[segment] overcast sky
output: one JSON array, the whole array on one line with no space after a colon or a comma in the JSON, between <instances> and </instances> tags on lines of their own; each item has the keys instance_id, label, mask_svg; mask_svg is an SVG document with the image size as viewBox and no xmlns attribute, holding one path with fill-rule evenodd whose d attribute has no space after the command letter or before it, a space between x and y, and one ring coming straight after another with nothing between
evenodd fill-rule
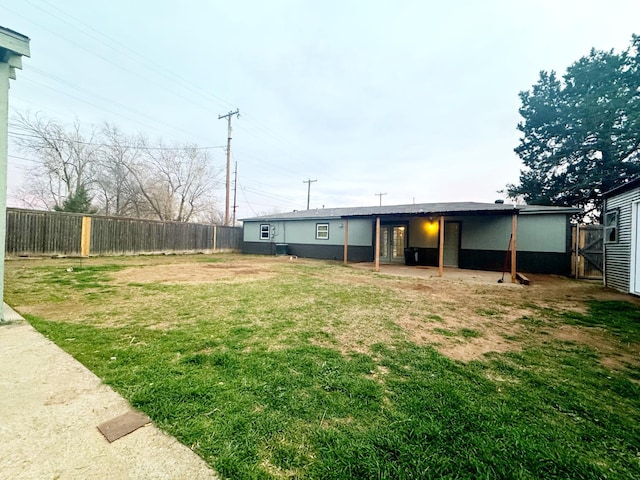
<instances>
[{"instance_id":1,"label":"overcast sky","mask_svg":"<svg viewBox=\"0 0 640 480\"><path fill-rule=\"evenodd\" d=\"M307 208L307 179L318 179L311 187L311 208L377 205L381 192L383 204L459 201L493 202L507 183L517 182L521 162L512 150L518 145L519 92L531 88L541 70L563 71L592 48L621 50L629 47L632 33L640 33L640 0L436 1L317 0L221 1L216 0L148 1L0 0L0 25L31 37L31 55L10 87L11 112L38 112L69 125L77 118L87 127L113 122L129 133L142 132L166 142L194 142L203 147L226 144L226 121L217 117L238 108L242 117L233 120L232 158L238 163L238 219L268 212ZM29 160L9 144L9 206L19 206L19 201L11 196L20 183ZM223 168L226 160L223 148L212 149L215 166ZM224 210L224 190L217 195Z\"/></svg>"}]
</instances>

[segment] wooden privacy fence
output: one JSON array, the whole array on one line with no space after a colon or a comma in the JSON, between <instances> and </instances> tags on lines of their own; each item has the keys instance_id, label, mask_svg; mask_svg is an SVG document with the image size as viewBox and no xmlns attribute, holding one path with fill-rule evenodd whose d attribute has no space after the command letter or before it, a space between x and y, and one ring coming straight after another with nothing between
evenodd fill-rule
<instances>
[{"instance_id":1,"label":"wooden privacy fence","mask_svg":"<svg viewBox=\"0 0 640 480\"><path fill-rule=\"evenodd\" d=\"M585 279L603 279L603 250L604 230L602 225L572 225L572 270L575 277Z\"/></svg>"},{"instance_id":2,"label":"wooden privacy fence","mask_svg":"<svg viewBox=\"0 0 640 480\"><path fill-rule=\"evenodd\" d=\"M175 253L208 253L241 250L242 228L189 223L167 222L150 220L77 214L62 212L38 211L8 208L5 256L96 256Z\"/></svg>"}]
</instances>

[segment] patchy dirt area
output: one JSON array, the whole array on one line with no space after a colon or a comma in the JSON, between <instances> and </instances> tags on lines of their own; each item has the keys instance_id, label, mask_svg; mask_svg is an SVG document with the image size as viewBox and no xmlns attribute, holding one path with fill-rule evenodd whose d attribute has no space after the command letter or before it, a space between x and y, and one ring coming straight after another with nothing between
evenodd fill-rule
<instances>
[{"instance_id":1,"label":"patchy dirt area","mask_svg":"<svg viewBox=\"0 0 640 480\"><path fill-rule=\"evenodd\" d=\"M553 340L585 345L597 351L602 362L607 368L618 369L630 365L640 365L640 359L631 346L623 344L601 329L567 325L549 318L535 328L528 323L528 319L538 318L548 309L586 313L588 299L629 301L640 304L634 297L602 288L599 282L581 281L550 275L530 275L531 286L513 285L508 277L504 283L498 283L499 273L458 270L447 270L441 279L435 269L422 269L399 266L382 266L381 273L374 273L368 264L355 264L352 268L332 277L331 282L375 285L396 290L410 305L405 311L398 311L395 322L405 331L409 340L422 345L432 345L445 355L464 362L482 358L486 353L516 351L527 345L540 344ZM289 263L313 265L313 261L288 257L236 258L233 263L174 263L127 269L117 273L114 278L119 282L199 283L208 282L228 282L239 283L268 278L277 274L279 265ZM348 350L363 351L362 341L346 338L354 336L338 334L338 338Z\"/></svg>"},{"instance_id":2,"label":"patchy dirt area","mask_svg":"<svg viewBox=\"0 0 640 480\"><path fill-rule=\"evenodd\" d=\"M263 278L269 274L268 268L261 265L250 267L240 265L218 264L198 264L188 263L186 264L156 265L143 268L130 268L116 273L112 276L119 283L201 283L225 281L239 282L244 281L252 281L258 277Z\"/></svg>"},{"instance_id":3,"label":"patchy dirt area","mask_svg":"<svg viewBox=\"0 0 640 480\"><path fill-rule=\"evenodd\" d=\"M117 285L144 283L185 284L222 283L239 284L266 280L283 275L305 274L316 277L323 282L367 286L393 292L398 301L382 312L365 307L350 311L353 318L330 318L324 331L338 342L337 347L346 352L367 352L374 343L388 341L390 332L377 317L391 318L401 329L403 337L420 345L431 345L447 356L465 362L482 358L486 353L516 351L530 345L544 344L554 340L588 346L597 352L606 367L616 369L640 365L638 346L623 343L603 329L572 325L559 315L563 313L586 314L589 300L610 300L630 302L640 306L640 299L603 288L600 282L575 280L551 275L528 275L533 284L525 286L510 283L510 278L499 284L500 273L452 269L445 269L444 277L438 277L436 268L420 268L397 265L382 265L380 273L374 273L372 264L352 264L347 268L331 263L326 271L314 268L327 263L293 257L253 256L234 255L223 257L158 257L151 259L125 260L130 266L110 274ZM155 329L188 321L191 305L185 304L180 307L183 312L169 314L158 312L157 316L152 304L147 307L149 317L163 318L165 323L146 326ZM60 314L60 304L26 305L24 312L55 318ZM72 320L76 309L69 298L64 313L65 320ZM127 303L140 301L133 292L113 313L129 308ZM295 300L304 301L300 309L313 308L313 296ZM288 267L310 266L309 270ZM114 261L106 258L97 260L106 263ZM316 342L326 341L319 337Z\"/></svg>"},{"instance_id":4,"label":"patchy dirt area","mask_svg":"<svg viewBox=\"0 0 640 480\"><path fill-rule=\"evenodd\" d=\"M149 265L142 268L138 266L133 266L116 273L113 276L117 283L191 283L240 282L248 282L259 279L264 279L275 275L275 267L280 264L294 261L298 263L310 262L290 257L267 257L258 261L252 257L245 259L241 257L235 257L233 262L196 263L192 262L184 263L165 263Z\"/></svg>"},{"instance_id":5,"label":"patchy dirt area","mask_svg":"<svg viewBox=\"0 0 640 480\"><path fill-rule=\"evenodd\" d=\"M640 300L634 297L605 289L597 282L580 281L552 275L529 275L533 283L528 286L507 283L499 284L494 278L496 272L469 272L469 280L464 279L464 271L460 271L448 278L428 279L415 279L411 289L402 288L403 295L415 304L428 304L426 317L417 317L409 311L398 317L397 323L403 327L412 341L423 345L430 344L449 357L466 362L477 359L490 352L517 351L526 346L547 343L554 340L588 346L597 352L602 362L607 368L614 369L640 365L640 357L637 352L638 346L621 342L601 328L568 325L556 315L561 312L587 313L589 300L610 300L631 302L640 305ZM478 281L478 275L487 279L484 283Z\"/></svg>"}]
</instances>

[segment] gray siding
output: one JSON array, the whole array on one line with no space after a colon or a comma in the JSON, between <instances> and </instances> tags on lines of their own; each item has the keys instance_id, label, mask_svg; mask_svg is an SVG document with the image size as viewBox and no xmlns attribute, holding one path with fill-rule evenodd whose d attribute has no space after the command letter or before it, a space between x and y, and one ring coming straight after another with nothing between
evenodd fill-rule
<instances>
[{"instance_id":1,"label":"gray siding","mask_svg":"<svg viewBox=\"0 0 640 480\"><path fill-rule=\"evenodd\" d=\"M342 259L344 239L344 219L308 219L276 220L249 220L244 222L243 253L276 254L276 244L288 244L287 253L303 257L334 259ZM517 246L519 271L531 273L548 273L570 275L570 231L567 213L549 214L545 213L527 214L521 213L518 217L518 231ZM461 222L461 236L459 266L465 268L500 271L503 267L505 254L511 233L512 214L500 214L494 215L445 216L445 222ZM438 216L400 216L382 218L382 225L408 225L408 247L417 248L419 265L438 265ZM348 260L353 261L373 261L374 231L374 220L370 219L349 219L349 247ZM315 237L317 223L329 223L329 239L318 241ZM260 225L270 225L270 239L260 240Z\"/></svg>"},{"instance_id":2,"label":"gray siding","mask_svg":"<svg viewBox=\"0 0 640 480\"><path fill-rule=\"evenodd\" d=\"M279 244L299 244L325 246L329 245L336 246L344 246L344 236L345 220L341 219L321 220L311 220L269 221L244 221L243 242L259 242ZM373 235L373 226L370 219L351 219L348 223L348 246L371 246ZM329 223L329 238L325 240L316 239L316 227L318 223ZM260 226L266 224L270 225L271 231L270 240L260 240Z\"/></svg>"},{"instance_id":3,"label":"gray siding","mask_svg":"<svg viewBox=\"0 0 640 480\"><path fill-rule=\"evenodd\" d=\"M520 214L517 219L517 230L516 247L518 252L530 252L563 253L567 251L568 234L567 221L567 216L558 214L544 214L534 215ZM511 216L487 216L479 217L463 217L462 230L461 248L471 250L506 250L511 233L511 226L512 220Z\"/></svg>"},{"instance_id":4,"label":"gray siding","mask_svg":"<svg viewBox=\"0 0 640 480\"><path fill-rule=\"evenodd\" d=\"M534 215L523 213L518 216L517 241L517 251L529 252L565 253L570 245L571 236L570 233L570 225L568 221L568 216L563 214L544 214Z\"/></svg>"},{"instance_id":5,"label":"gray siding","mask_svg":"<svg viewBox=\"0 0 640 480\"><path fill-rule=\"evenodd\" d=\"M618 209L618 239L617 243L605 243L605 285L612 288L628 293L630 290L630 272L631 250L632 220L632 203L640 200L640 188L636 188L618 194L606 199L605 210Z\"/></svg>"}]
</instances>

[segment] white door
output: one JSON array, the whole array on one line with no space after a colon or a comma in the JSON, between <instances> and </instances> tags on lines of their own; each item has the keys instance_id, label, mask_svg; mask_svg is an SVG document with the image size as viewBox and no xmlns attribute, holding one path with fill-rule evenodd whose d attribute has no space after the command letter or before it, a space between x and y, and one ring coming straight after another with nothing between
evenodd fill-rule
<instances>
[{"instance_id":1,"label":"white door","mask_svg":"<svg viewBox=\"0 0 640 480\"><path fill-rule=\"evenodd\" d=\"M632 221L631 244L630 285L630 293L640 295L640 202L634 202L632 205Z\"/></svg>"}]
</instances>

